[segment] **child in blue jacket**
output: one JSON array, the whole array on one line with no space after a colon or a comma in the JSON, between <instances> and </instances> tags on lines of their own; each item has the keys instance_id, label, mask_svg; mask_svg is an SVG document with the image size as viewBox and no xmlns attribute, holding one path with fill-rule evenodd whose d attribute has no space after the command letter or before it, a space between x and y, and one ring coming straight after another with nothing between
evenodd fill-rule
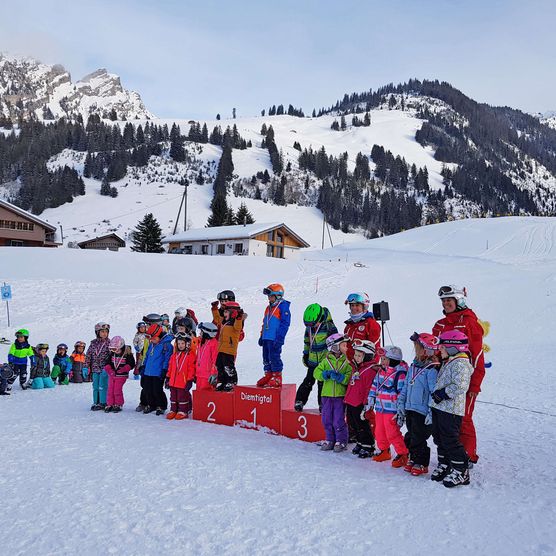
<instances>
[{"instance_id":1,"label":"child in blue jacket","mask_svg":"<svg viewBox=\"0 0 556 556\"><path fill-rule=\"evenodd\" d=\"M290 310L290 302L283 299L284 289L282 285L275 283L263 289L263 294L268 296L269 305L265 309L259 344L262 348L263 354L263 364L265 375L257 382L257 386L262 387L281 387L282 383L282 377L283 363L281 357L281 352L290 324L291 319Z\"/></svg>"},{"instance_id":2,"label":"child in blue jacket","mask_svg":"<svg viewBox=\"0 0 556 556\"><path fill-rule=\"evenodd\" d=\"M407 429L404 439L409 452L409 459L403 469L415 477L427 473L430 460L430 449L426 443L432 432L432 415L430 406L431 394L435 389L438 369L440 365L435 355L438 348L438 339L431 334L415 332L410 338L414 343L415 351L415 358L408 370L404 384L397 401L397 423L401 427L405 421Z\"/></svg>"},{"instance_id":3,"label":"child in blue jacket","mask_svg":"<svg viewBox=\"0 0 556 556\"><path fill-rule=\"evenodd\" d=\"M55 383L58 379L58 384L63 385L69 384L69 380L72 369L72 362L67 353L68 351L68 345L62 343L57 346L57 352L53 359L53 365L51 375L51 377Z\"/></svg>"},{"instance_id":4,"label":"child in blue jacket","mask_svg":"<svg viewBox=\"0 0 556 556\"><path fill-rule=\"evenodd\" d=\"M147 404L142 411L146 414L156 411L156 415L163 415L167 407L167 399L163 389L164 383L168 369L169 361L173 351L172 341L173 335L167 332L163 325L158 323L150 325L146 332L149 343L142 365L141 371L143 376L143 387Z\"/></svg>"}]
</instances>

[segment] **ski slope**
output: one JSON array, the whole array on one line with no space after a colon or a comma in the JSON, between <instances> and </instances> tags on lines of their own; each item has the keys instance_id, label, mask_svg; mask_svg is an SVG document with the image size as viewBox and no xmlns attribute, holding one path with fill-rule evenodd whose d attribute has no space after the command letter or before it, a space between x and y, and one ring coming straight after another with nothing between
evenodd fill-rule
<instances>
[{"instance_id":1,"label":"ski slope","mask_svg":"<svg viewBox=\"0 0 556 556\"><path fill-rule=\"evenodd\" d=\"M343 301L349 291L366 290L374 301L388 300L392 317L385 334L411 359L410 333L414 330L429 330L442 311L436 295L439 284L455 283L467 286L470 306L491 325L488 358L491 362L475 412L481 460L472 471L472 485L453 491L382 464L344 454L321 453L316 446L248 430L214 426L194 421L174 422L133 412L138 398L138 383L132 380L125 385L126 406L120 415L90 412L91 384L61 386L52 391L22 391L15 385L12 396L0 398L0 421L5 434L0 459L0 502L4 517L2 554L138 554L183 553L204 554L379 553L414 554L553 554L556 548L553 464L556 410L552 359L556 295L556 252L550 244L556 232L555 218L502 218L444 223L380 239L347 244L323 251L310 251L298 262L262 258L182 256L20 248L0 248L0 279L13 285L12 326L9 330L0 312L0 336L12 337L17 326L30 328L32 343L91 341L94 321L111 321L113 331L130 341L137 321L148 311L171 312L180 305L193 307L201 319L210 319L210 304L219 290L232 288L248 314L245 341L239 346L238 369L241 384L253 383L261 374L261 353L256 343L265 302L261 290L268 282L283 282L294 318L284 347L285 381L299 383L305 373L301 361L303 327L300 315L308 303L319 302L328 306L337 325L347 316ZM4 361L9 346L0 345L0 360Z\"/></svg>"}]
</instances>

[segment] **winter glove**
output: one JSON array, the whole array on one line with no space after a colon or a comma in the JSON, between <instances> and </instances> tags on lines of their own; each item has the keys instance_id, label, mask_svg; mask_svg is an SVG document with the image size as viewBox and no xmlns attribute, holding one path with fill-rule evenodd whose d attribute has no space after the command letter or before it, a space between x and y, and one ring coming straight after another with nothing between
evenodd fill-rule
<instances>
[{"instance_id":1,"label":"winter glove","mask_svg":"<svg viewBox=\"0 0 556 556\"><path fill-rule=\"evenodd\" d=\"M261 337L259 337L258 344L261 348L263 346L263 342L262 335Z\"/></svg>"},{"instance_id":2,"label":"winter glove","mask_svg":"<svg viewBox=\"0 0 556 556\"><path fill-rule=\"evenodd\" d=\"M324 370L323 372L322 370L322 378L323 380L327 380L331 379L331 377L332 371L328 370Z\"/></svg>"},{"instance_id":3,"label":"winter glove","mask_svg":"<svg viewBox=\"0 0 556 556\"><path fill-rule=\"evenodd\" d=\"M432 393L432 398L436 404L440 404L442 401L451 399L447 394L444 388L443 389L437 390Z\"/></svg>"},{"instance_id":4,"label":"winter glove","mask_svg":"<svg viewBox=\"0 0 556 556\"><path fill-rule=\"evenodd\" d=\"M211 308L215 309L218 308L219 304L219 301L213 301L211 304Z\"/></svg>"},{"instance_id":5,"label":"winter glove","mask_svg":"<svg viewBox=\"0 0 556 556\"><path fill-rule=\"evenodd\" d=\"M84 379L86 380L89 374L89 369L87 367L83 367L82 370L82 374Z\"/></svg>"},{"instance_id":6,"label":"winter glove","mask_svg":"<svg viewBox=\"0 0 556 556\"><path fill-rule=\"evenodd\" d=\"M363 421L367 420L366 419L366 414L368 410L368 409L364 407L360 414L360 419Z\"/></svg>"},{"instance_id":7,"label":"winter glove","mask_svg":"<svg viewBox=\"0 0 556 556\"><path fill-rule=\"evenodd\" d=\"M33 383L33 379L30 379L25 385L26 389L29 388L31 388Z\"/></svg>"},{"instance_id":8,"label":"winter glove","mask_svg":"<svg viewBox=\"0 0 556 556\"><path fill-rule=\"evenodd\" d=\"M164 388L168 390L170 387L169 381L169 377L166 377L164 381Z\"/></svg>"},{"instance_id":9,"label":"winter glove","mask_svg":"<svg viewBox=\"0 0 556 556\"><path fill-rule=\"evenodd\" d=\"M309 355L307 354L303 354L302 359L303 363L307 368L308 366L308 361Z\"/></svg>"},{"instance_id":10,"label":"winter glove","mask_svg":"<svg viewBox=\"0 0 556 556\"><path fill-rule=\"evenodd\" d=\"M216 386L218 379L217 374L212 374L211 376L210 374L208 381L211 386Z\"/></svg>"},{"instance_id":11,"label":"winter glove","mask_svg":"<svg viewBox=\"0 0 556 556\"><path fill-rule=\"evenodd\" d=\"M429 411L425 417L424 424L427 426L432 424L432 413Z\"/></svg>"},{"instance_id":12,"label":"winter glove","mask_svg":"<svg viewBox=\"0 0 556 556\"><path fill-rule=\"evenodd\" d=\"M345 377L345 375L341 373L337 372L334 372L331 376L332 379L338 383L342 383L344 381Z\"/></svg>"},{"instance_id":13,"label":"winter glove","mask_svg":"<svg viewBox=\"0 0 556 556\"><path fill-rule=\"evenodd\" d=\"M376 396L372 395L371 394L368 398L368 402L366 408L367 410L372 409L374 408L376 401Z\"/></svg>"},{"instance_id":14,"label":"winter glove","mask_svg":"<svg viewBox=\"0 0 556 556\"><path fill-rule=\"evenodd\" d=\"M404 425L405 419L405 411L399 408L396 414L393 418L393 420L395 420L397 424L400 428Z\"/></svg>"},{"instance_id":15,"label":"winter glove","mask_svg":"<svg viewBox=\"0 0 556 556\"><path fill-rule=\"evenodd\" d=\"M73 372L70 372L68 376L69 376L69 379L70 381L73 380Z\"/></svg>"}]
</instances>

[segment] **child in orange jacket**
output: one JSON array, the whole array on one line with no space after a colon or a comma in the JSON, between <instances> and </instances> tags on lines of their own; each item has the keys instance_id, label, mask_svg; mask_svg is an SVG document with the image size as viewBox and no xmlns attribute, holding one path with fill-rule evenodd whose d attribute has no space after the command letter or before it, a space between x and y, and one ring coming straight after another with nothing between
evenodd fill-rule
<instances>
[{"instance_id":1,"label":"child in orange jacket","mask_svg":"<svg viewBox=\"0 0 556 556\"><path fill-rule=\"evenodd\" d=\"M190 392L195 376L195 354L191 349L191 337L185 334L179 333L174 337L176 338L174 351L171 356L169 362L167 375L165 379L165 387L170 389L170 400L171 404L170 411L165 417L170 420L172 419L181 420L187 418L191 410L192 404L192 400Z\"/></svg>"},{"instance_id":2,"label":"child in orange jacket","mask_svg":"<svg viewBox=\"0 0 556 556\"><path fill-rule=\"evenodd\" d=\"M222 391L231 391L238 381L238 379L235 363L237 355L238 346L243 329L244 321L247 317L237 302L233 301L228 301L223 306L221 315L218 309L213 305L212 311L214 320L212 321L219 327L218 342L218 355L216 360L216 364L218 375L217 379L218 383L217 390Z\"/></svg>"}]
</instances>

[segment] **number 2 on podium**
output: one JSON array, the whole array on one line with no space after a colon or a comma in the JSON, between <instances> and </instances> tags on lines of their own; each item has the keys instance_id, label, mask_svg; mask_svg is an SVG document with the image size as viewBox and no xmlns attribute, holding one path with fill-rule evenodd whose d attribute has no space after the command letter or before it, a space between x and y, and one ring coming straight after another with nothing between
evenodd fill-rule
<instances>
[{"instance_id":1,"label":"number 2 on podium","mask_svg":"<svg viewBox=\"0 0 556 556\"><path fill-rule=\"evenodd\" d=\"M217 422L215 421L217 420L212 417L214 414L216 410L216 406L215 402L211 401L209 403L208 401L207 407L210 408L211 408L212 405L212 409L207 418L207 422Z\"/></svg>"}]
</instances>

